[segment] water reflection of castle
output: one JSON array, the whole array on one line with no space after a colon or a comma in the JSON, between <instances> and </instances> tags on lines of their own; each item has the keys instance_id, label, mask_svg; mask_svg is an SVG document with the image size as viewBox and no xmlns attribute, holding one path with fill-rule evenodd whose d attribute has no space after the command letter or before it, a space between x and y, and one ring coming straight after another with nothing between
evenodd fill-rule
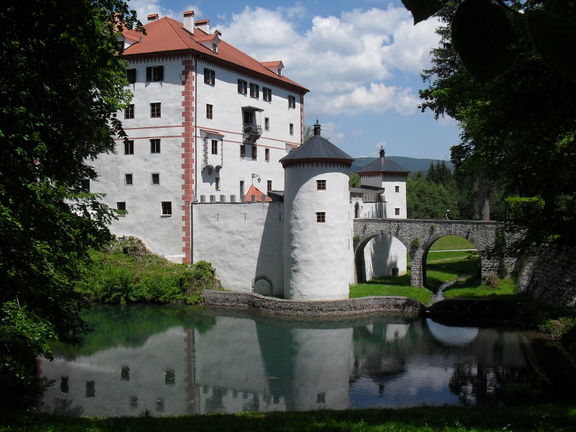
<instances>
[{"instance_id":1,"label":"water reflection of castle","mask_svg":"<svg viewBox=\"0 0 576 432\"><path fill-rule=\"evenodd\" d=\"M443 331L440 326L419 321L408 323L381 317L361 320L347 325L324 323L290 323L276 320L256 319L237 313L229 316L216 315L214 326L205 332L177 326L150 336L137 348L116 346L70 360L58 357L53 362L41 361L42 374L54 382L43 398L43 410L91 416L139 415L146 411L154 415L170 415L217 412L343 409L352 407L460 403L463 395L450 390L450 385L462 392L470 391L466 386L454 386L451 382L457 373L464 381L479 365L506 364L508 368L525 368L525 363L520 340L516 334L489 330L467 329ZM447 344L468 346L466 350L446 349Z\"/></svg>"}]
</instances>

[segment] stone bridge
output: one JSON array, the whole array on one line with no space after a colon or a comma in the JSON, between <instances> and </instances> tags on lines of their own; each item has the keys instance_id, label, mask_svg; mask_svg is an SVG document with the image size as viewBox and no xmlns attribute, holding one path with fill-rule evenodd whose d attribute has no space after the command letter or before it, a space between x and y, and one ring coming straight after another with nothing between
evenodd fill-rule
<instances>
[{"instance_id":1,"label":"stone bridge","mask_svg":"<svg viewBox=\"0 0 576 432\"><path fill-rule=\"evenodd\" d=\"M354 219L355 273L358 282L363 282L364 268L364 249L367 243L377 235L382 234L396 238L404 244L411 258L411 286L424 286L426 274L426 257L431 246L435 241L444 236L451 235L463 237L472 243L478 251L480 256L481 278L485 280L492 275L497 275L503 267L509 272L513 264L512 258L498 257L489 252L496 244L499 231L503 233L504 223L491 221L441 220L393 219Z\"/></svg>"}]
</instances>

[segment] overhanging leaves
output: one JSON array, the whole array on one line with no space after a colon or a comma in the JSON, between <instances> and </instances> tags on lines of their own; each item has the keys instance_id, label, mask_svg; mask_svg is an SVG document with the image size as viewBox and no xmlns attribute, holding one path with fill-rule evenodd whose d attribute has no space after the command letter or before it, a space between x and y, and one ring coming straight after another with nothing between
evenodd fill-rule
<instances>
[{"instance_id":1,"label":"overhanging leaves","mask_svg":"<svg viewBox=\"0 0 576 432\"><path fill-rule=\"evenodd\" d=\"M546 64L559 73L576 81L576 21L557 14L539 10L526 12L527 27L530 38L535 50L542 58Z\"/></svg>"},{"instance_id":2,"label":"overhanging leaves","mask_svg":"<svg viewBox=\"0 0 576 432\"><path fill-rule=\"evenodd\" d=\"M402 2L407 9L411 12L414 20L414 24L425 20L436 13L442 6L442 3L438 0L402 0Z\"/></svg>"},{"instance_id":3,"label":"overhanging leaves","mask_svg":"<svg viewBox=\"0 0 576 432\"><path fill-rule=\"evenodd\" d=\"M452 25L452 39L455 49L460 56L467 70L478 79L482 81L488 81L505 71L512 65L514 58L507 47L513 39L513 35L510 23L504 10L488 0L464 0L455 13Z\"/></svg>"}]
</instances>

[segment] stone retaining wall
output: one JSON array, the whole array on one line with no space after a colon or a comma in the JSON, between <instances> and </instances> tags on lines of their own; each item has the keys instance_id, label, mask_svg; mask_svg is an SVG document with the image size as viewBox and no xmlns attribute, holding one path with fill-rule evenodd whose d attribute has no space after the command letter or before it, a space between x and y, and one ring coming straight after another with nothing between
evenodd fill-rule
<instances>
[{"instance_id":1,"label":"stone retaining wall","mask_svg":"<svg viewBox=\"0 0 576 432\"><path fill-rule=\"evenodd\" d=\"M424 305L415 300L405 297L366 297L351 299L328 301L305 301L287 300L262 296L258 294L224 291L205 290L203 294L205 304L209 306L246 308L268 313L296 316L335 316L356 315L372 313L397 313L418 315L424 309Z\"/></svg>"}]
</instances>

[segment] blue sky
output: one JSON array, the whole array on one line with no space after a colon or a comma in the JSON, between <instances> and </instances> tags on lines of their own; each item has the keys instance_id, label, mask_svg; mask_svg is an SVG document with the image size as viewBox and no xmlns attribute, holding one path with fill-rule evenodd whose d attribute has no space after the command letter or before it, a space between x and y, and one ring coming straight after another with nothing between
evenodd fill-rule
<instances>
[{"instance_id":1,"label":"blue sky","mask_svg":"<svg viewBox=\"0 0 576 432\"><path fill-rule=\"evenodd\" d=\"M305 99L305 123L311 125L318 118L323 127L323 135L352 156L376 156L380 146L384 145L388 155L441 159L449 159L451 146L459 142L459 131L455 122L449 118L436 121L430 112L422 113L418 108L418 90L424 86L420 77L421 69L430 65L429 50L437 45L438 38L434 31L437 21L429 20L413 26L411 17L398 0L327 0L283 1L277 0L241 2L230 0L133 0L129 2L144 23L147 13L157 13L181 20L182 11L193 9L198 19L208 18L212 29L220 29L223 39L261 61L282 60L285 66L284 74L310 90Z\"/></svg>"}]
</instances>

